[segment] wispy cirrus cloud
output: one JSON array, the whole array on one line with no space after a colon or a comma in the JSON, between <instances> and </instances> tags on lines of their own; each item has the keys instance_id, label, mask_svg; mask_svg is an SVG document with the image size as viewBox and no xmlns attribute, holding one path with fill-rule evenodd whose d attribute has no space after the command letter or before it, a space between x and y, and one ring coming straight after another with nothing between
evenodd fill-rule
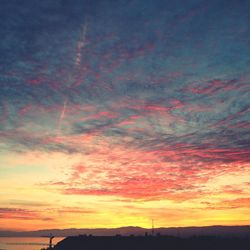
<instances>
[{"instance_id":1,"label":"wispy cirrus cloud","mask_svg":"<svg viewBox=\"0 0 250 250\"><path fill-rule=\"evenodd\" d=\"M22 163L34 167L27 169L27 182L32 186L36 176L44 176L42 169L51 169L47 176L37 180L36 192L41 193L51 191L60 202L63 196L75 205L75 199L108 199L144 202L170 201L175 205L184 203L187 208L191 204L200 208L202 198L219 208L224 201L229 204L234 200L245 208L245 192L240 188L225 187L236 182L227 180L236 175L239 180L237 185L246 189L244 176L249 176L250 151L249 116L249 27L248 2L230 1L225 5L222 1L186 1L180 5L177 1L128 1L125 6L123 1L77 1L73 5L68 1L39 1L33 0L19 6L13 1L0 3L0 51L1 55L0 62L0 149L4 159L10 157L11 168L4 162L3 188L12 198L3 198L5 203L9 199L21 201L19 191L15 198L13 188L6 188L7 183L17 183L21 170L17 161L11 161L14 154L17 160L26 156ZM11 205L16 208L33 206L29 204L15 202ZM225 177L225 182L214 190L210 187L218 185L220 177ZM214 201L212 197L220 192L226 197ZM56 167L59 174L55 177L52 173ZM78 214L77 206L72 206L72 211ZM13 209L12 214L17 217Z\"/></svg>"}]
</instances>

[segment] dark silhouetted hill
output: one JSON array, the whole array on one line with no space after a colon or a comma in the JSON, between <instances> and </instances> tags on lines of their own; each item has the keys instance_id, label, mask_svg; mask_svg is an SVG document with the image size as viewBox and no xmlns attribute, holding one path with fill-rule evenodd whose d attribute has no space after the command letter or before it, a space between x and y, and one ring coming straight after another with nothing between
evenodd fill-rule
<instances>
[{"instance_id":1,"label":"dark silhouetted hill","mask_svg":"<svg viewBox=\"0 0 250 250\"><path fill-rule=\"evenodd\" d=\"M249 250L250 242L250 238L231 238L209 237L203 237L182 238L163 236L97 236L75 236L73 237L69 237L56 244L54 250L98 250L106 250L104 249L113 250L164 250L168 249L175 250L237 250L235 249L244 250Z\"/></svg>"}]
</instances>

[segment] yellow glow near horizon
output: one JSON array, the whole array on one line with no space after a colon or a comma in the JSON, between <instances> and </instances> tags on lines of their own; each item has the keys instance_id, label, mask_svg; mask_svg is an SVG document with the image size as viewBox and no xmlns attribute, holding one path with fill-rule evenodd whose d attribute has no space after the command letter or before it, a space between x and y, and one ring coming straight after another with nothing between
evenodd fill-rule
<instances>
[{"instance_id":1,"label":"yellow glow near horizon","mask_svg":"<svg viewBox=\"0 0 250 250\"><path fill-rule=\"evenodd\" d=\"M239 173L227 174L226 178L230 181L230 186L226 185L228 183L220 176L212 179L202 186L203 194L189 198L188 190L181 194L188 199L182 199L177 192L169 197L158 199L151 199L122 197L122 194L102 195L88 194L65 194L63 190L64 186L56 183L59 176L65 183L70 176L73 166L80 162L82 162L84 158L78 154L69 156L61 153L50 154L38 152L28 153L30 154L6 154L3 159L4 164L8 165L8 173L5 168L5 176L0 184L1 194L0 200L3 207L8 207L0 220L5 229L12 230L33 230L45 228L67 228L71 227L80 228L97 228L101 227L110 228L126 226L138 226L148 228L151 226L151 219L154 218L156 226L161 227L190 226L202 226L218 224L227 225L246 225L250 223L248 216L249 212L249 189L238 190L239 186L247 182L247 177L245 173ZM81 175L85 170L80 168ZM27 173L23 169L30 169ZM44 171L44 166L46 166L46 171Z\"/></svg>"}]
</instances>

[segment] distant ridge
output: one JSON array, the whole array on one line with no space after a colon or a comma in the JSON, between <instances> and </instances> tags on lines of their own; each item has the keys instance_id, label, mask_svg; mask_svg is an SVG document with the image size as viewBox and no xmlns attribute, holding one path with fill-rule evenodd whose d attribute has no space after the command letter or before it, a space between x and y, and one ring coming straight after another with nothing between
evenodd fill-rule
<instances>
[{"instance_id":1,"label":"distant ridge","mask_svg":"<svg viewBox=\"0 0 250 250\"><path fill-rule=\"evenodd\" d=\"M0 231L0 237L40 237L48 235L51 233L56 237L63 237L80 235L89 234L96 236L111 236L119 234L126 236L133 234L134 235L145 235L145 233L150 234L152 229L148 229L140 227L121 227L119 228L107 228L85 229L70 228L68 229L49 229L33 231L24 231L20 232L14 231ZM216 226L194 227L183 227L155 228L155 234L167 235L172 236L182 237L199 236L211 236L234 237L246 237L250 238L250 225L245 226Z\"/></svg>"}]
</instances>

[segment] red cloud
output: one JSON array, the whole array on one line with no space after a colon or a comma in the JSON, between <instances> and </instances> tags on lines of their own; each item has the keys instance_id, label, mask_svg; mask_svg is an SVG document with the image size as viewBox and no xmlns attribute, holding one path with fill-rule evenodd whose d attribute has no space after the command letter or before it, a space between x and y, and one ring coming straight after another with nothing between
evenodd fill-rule
<instances>
[{"instance_id":1,"label":"red cloud","mask_svg":"<svg viewBox=\"0 0 250 250\"><path fill-rule=\"evenodd\" d=\"M29 220L46 220L44 221L53 220L50 218L41 216L38 212L32 210L16 208L0 208L0 218L3 219L17 219L24 220L22 219Z\"/></svg>"},{"instance_id":2,"label":"red cloud","mask_svg":"<svg viewBox=\"0 0 250 250\"><path fill-rule=\"evenodd\" d=\"M178 144L173 147L165 147L164 149L145 151L139 149L132 151L115 149L110 152L103 149L94 153L91 157L93 162L90 166L81 164L73 166L68 181L64 182L64 185L59 185L59 190L65 194L84 195L107 195L118 196L130 199L151 200L155 200L164 198L178 201L182 201L188 199L197 199L208 192L202 188L209 180L226 172L229 174L236 173L240 171L248 171L249 151L236 149L206 149L192 146L188 144ZM224 188L226 193L237 194L242 192L228 188ZM229 163L224 163L225 158Z\"/></svg>"}]
</instances>

